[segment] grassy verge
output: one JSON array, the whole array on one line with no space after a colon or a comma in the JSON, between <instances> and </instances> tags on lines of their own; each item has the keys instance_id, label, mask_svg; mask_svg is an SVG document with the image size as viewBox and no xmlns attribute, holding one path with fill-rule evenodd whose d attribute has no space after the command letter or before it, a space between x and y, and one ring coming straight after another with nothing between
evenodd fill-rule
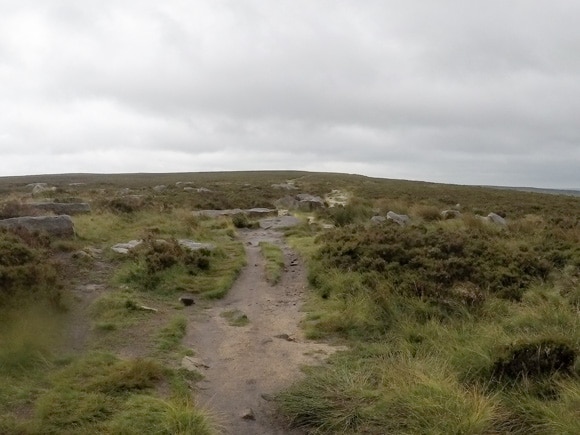
<instances>
[{"instance_id":1,"label":"grassy verge","mask_svg":"<svg viewBox=\"0 0 580 435\"><path fill-rule=\"evenodd\" d=\"M265 260L265 272L267 281L273 285L277 284L280 280L282 276L284 268L284 256L280 247L274 244L266 242L260 242L259 247L260 245L261 253Z\"/></svg>"}]
</instances>

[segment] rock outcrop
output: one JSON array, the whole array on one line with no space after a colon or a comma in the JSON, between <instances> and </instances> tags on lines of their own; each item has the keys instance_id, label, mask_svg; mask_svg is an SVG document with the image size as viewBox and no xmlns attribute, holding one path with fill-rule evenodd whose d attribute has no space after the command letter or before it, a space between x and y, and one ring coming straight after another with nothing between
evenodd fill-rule
<instances>
[{"instance_id":1,"label":"rock outcrop","mask_svg":"<svg viewBox=\"0 0 580 435\"><path fill-rule=\"evenodd\" d=\"M216 248L214 245L209 243L201 243L186 239L179 239L178 243L182 248L187 249L193 251L204 249L212 250ZM122 254L128 254L132 250L143 243L143 240L133 240L123 243L119 243L111 247L112 251ZM168 243L166 240L160 239L156 242L163 243Z\"/></svg>"}]
</instances>

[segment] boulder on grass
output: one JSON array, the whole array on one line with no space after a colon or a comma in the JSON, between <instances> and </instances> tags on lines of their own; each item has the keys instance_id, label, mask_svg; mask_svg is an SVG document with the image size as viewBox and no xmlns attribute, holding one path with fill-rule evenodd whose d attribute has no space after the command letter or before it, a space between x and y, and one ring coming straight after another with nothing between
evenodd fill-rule
<instances>
[{"instance_id":1,"label":"boulder on grass","mask_svg":"<svg viewBox=\"0 0 580 435\"><path fill-rule=\"evenodd\" d=\"M387 220L393 221L394 222L401 226L405 226L410 223L410 217L406 215L402 214L398 214L390 210L387 214Z\"/></svg>"},{"instance_id":2,"label":"boulder on grass","mask_svg":"<svg viewBox=\"0 0 580 435\"><path fill-rule=\"evenodd\" d=\"M46 233L52 236L62 238L71 238L75 236L74 225L69 215L60 215L59 216L19 217L1 220L0 221L0 227L11 229L18 228L23 228L28 231Z\"/></svg>"}]
</instances>

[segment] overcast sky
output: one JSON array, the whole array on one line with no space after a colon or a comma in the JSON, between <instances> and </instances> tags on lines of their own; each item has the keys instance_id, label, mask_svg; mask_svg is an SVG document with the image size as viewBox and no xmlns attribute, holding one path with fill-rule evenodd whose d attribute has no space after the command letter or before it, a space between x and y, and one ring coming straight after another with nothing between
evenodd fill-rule
<instances>
[{"instance_id":1,"label":"overcast sky","mask_svg":"<svg viewBox=\"0 0 580 435\"><path fill-rule=\"evenodd\" d=\"M0 176L51 173L92 172L100 173L283 169L343 172L382 177L454 183L580 188L580 3L576 0L437 0L334 0L0 0Z\"/></svg>"}]
</instances>

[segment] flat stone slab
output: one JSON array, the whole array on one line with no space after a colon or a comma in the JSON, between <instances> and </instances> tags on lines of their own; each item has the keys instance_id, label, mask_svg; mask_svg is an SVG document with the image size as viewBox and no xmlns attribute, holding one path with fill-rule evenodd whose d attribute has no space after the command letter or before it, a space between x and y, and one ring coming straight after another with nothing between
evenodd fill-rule
<instances>
[{"instance_id":1,"label":"flat stone slab","mask_svg":"<svg viewBox=\"0 0 580 435\"><path fill-rule=\"evenodd\" d=\"M293 216L280 216L278 217L261 219L259 222L261 228L266 229L278 229L287 228L299 225L302 221L298 218Z\"/></svg>"},{"instance_id":2,"label":"flat stone slab","mask_svg":"<svg viewBox=\"0 0 580 435\"><path fill-rule=\"evenodd\" d=\"M212 250L215 249L215 245L208 243L201 243L186 239L179 239L178 242L180 246L186 249L193 251L204 249ZM143 240L132 240L127 242L117 244L111 247L112 251L122 254L127 254L133 249L143 243ZM167 243L167 240L160 239L156 242L163 243Z\"/></svg>"}]
</instances>

